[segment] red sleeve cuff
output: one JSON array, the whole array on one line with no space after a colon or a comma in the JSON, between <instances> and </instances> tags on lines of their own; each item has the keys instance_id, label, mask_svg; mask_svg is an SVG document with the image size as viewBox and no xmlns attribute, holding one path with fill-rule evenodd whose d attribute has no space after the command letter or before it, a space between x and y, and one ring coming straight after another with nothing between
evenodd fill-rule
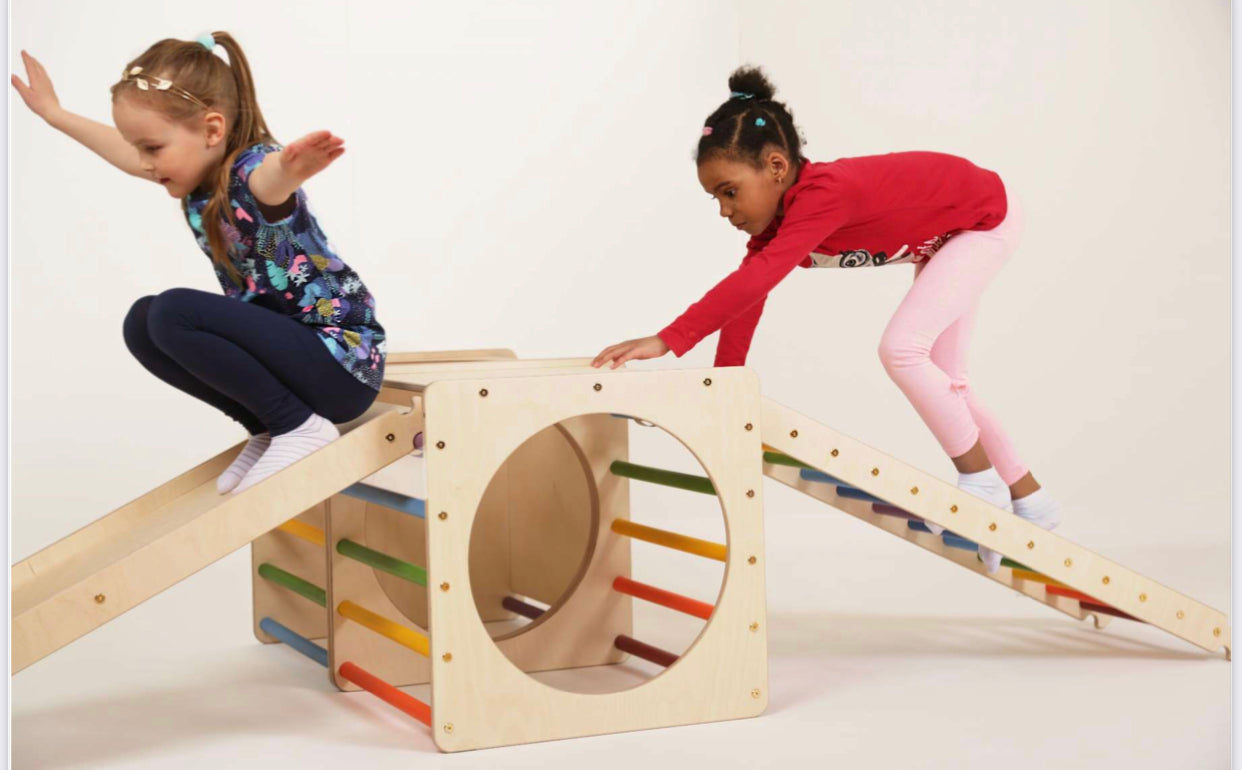
<instances>
[{"instance_id":1,"label":"red sleeve cuff","mask_svg":"<svg viewBox=\"0 0 1242 770\"><path fill-rule=\"evenodd\" d=\"M670 325L656 334L679 359L682 356L694 347L694 343L690 342L685 336L676 330Z\"/></svg>"}]
</instances>

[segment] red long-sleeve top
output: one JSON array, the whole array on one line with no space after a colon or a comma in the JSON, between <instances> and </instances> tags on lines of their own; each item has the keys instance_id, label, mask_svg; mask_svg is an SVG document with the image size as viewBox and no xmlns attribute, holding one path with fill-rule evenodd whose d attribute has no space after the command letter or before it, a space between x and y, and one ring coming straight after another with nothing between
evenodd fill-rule
<instances>
[{"instance_id":1,"label":"red long-sleeve top","mask_svg":"<svg viewBox=\"0 0 1242 770\"><path fill-rule=\"evenodd\" d=\"M842 159L827 163L802 162L796 182L783 195L781 212L762 233L751 238L741 265L657 334L679 358L716 330L720 330L715 366L743 365L769 292L796 267L849 267L925 261L950 238L961 231L994 229L1004 218L1008 207L1004 185L997 174L953 155L928 152L906 152Z\"/></svg>"}]
</instances>

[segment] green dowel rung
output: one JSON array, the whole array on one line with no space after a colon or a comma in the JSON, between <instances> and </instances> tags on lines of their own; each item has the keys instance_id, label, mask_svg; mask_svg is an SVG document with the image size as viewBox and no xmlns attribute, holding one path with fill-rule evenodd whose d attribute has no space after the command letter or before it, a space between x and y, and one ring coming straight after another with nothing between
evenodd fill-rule
<instances>
[{"instance_id":1,"label":"green dowel rung","mask_svg":"<svg viewBox=\"0 0 1242 770\"><path fill-rule=\"evenodd\" d=\"M258 569L258 574L262 577L326 608L326 593L324 589L306 581L301 578L268 563L262 563Z\"/></svg>"},{"instance_id":2,"label":"green dowel rung","mask_svg":"<svg viewBox=\"0 0 1242 770\"><path fill-rule=\"evenodd\" d=\"M611 472L615 475L633 479L711 495L716 495L716 490L709 478L635 464L618 460L612 463L610 467Z\"/></svg>"},{"instance_id":3,"label":"green dowel rung","mask_svg":"<svg viewBox=\"0 0 1242 770\"><path fill-rule=\"evenodd\" d=\"M347 539L343 539L338 542L336 549L342 555L372 567L421 586L426 587L427 583L427 575L425 569L416 565L400 560Z\"/></svg>"},{"instance_id":4,"label":"green dowel rung","mask_svg":"<svg viewBox=\"0 0 1242 770\"><path fill-rule=\"evenodd\" d=\"M1003 556L1001 564L1005 567L1025 570L1033 572L1039 572L1013 560Z\"/></svg>"},{"instance_id":5,"label":"green dowel rung","mask_svg":"<svg viewBox=\"0 0 1242 770\"><path fill-rule=\"evenodd\" d=\"M776 452L765 451L763 454L763 461L769 464L786 466L804 469L810 469L811 467L785 454Z\"/></svg>"}]
</instances>

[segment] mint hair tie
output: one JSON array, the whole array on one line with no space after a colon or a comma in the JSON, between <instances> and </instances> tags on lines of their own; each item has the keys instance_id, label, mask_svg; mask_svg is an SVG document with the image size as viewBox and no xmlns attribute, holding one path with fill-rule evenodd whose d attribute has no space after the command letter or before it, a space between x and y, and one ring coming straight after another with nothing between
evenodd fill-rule
<instances>
[{"instance_id":1,"label":"mint hair tie","mask_svg":"<svg viewBox=\"0 0 1242 770\"><path fill-rule=\"evenodd\" d=\"M196 42L197 42L209 51L213 50L217 44L211 33L203 33L196 38Z\"/></svg>"},{"instance_id":2,"label":"mint hair tie","mask_svg":"<svg viewBox=\"0 0 1242 770\"><path fill-rule=\"evenodd\" d=\"M732 91L730 98L733 99L737 99L744 100L753 98L755 94L742 92Z\"/></svg>"},{"instance_id":3,"label":"mint hair tie","mask_svg":"<svg viewBox=\"0 0 1242 770\"><path fill-rule=\"evenodd\" d=\"M754 125L760 127L765 126L766 122L763 117L759 117L754 120Z\"/></svg>"}]
</instances>

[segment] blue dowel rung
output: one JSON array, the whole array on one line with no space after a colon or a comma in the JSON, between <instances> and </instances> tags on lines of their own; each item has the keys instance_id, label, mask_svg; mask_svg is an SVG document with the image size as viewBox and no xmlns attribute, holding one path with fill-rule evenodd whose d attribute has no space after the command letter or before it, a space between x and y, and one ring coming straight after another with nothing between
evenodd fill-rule
<instances>
[{"instance_id":1,"label":"blue dowel rung","mask_svg":"<svg viewBox=\"0 0 1242 770\"><path fill-rule=\"evenodd\" d=\"M834 477L824 472L808 468L800 469L800 477L804 480L832 484L840 486L849 486Z\"/></svg>"},{"instance_id":2,"label":"blue dowel rung","mask_svg":"<svg viewBox=\"0 0 1242 770\"><path fill-rule=\"evenodd\" d=\"M277 639L291 648L320 664L321 666L328 667L328 651L306 638L270 618L264 617L260 622L260 627L264 632Z\"/></svg>"},{"instance_id":3,"label":"blue dowel rung","mask_svg":"<svg viewBox=\"0 0 1242 770\"><path fill-rule=\"evenodd\" d=\"M352 485L341 492L342 494L369 502L420 518L425 520L425 501L420 499L401 494L359 482Z\"/></svg>"}]
</instances>

